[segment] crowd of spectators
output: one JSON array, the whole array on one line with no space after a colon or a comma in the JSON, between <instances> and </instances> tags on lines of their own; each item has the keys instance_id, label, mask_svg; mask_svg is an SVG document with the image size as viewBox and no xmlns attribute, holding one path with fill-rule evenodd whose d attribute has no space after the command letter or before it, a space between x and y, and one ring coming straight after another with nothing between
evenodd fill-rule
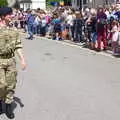
<instances>
[{"instance_id":1,"label":"crowd of spectators","mask_svg":"<svg viewBox=\"0 0 120 120\"><path fill-rule=\"evenodd\" d=\"M120 55L120 4L112 4L111 6L107 7L98 6L97 8L87 8L87 7L83 10L82 11L73 9L73 8L66 6L68 7L57 7L47 10L43 10L39 8L35 10L27 9L27 11L23 11L23 9L18 10L14 9L13 17L13 21L12 21L14 26L19 29L20 28L24 30L24 32L28 32L29 37L26 39L33 40L33 35L35 35L43 37L48 37L54 40L70 40L74 42L84 43L83 44L83 45L89 47L89 49L93 50L98 51L98 52L103 50L105 51L109 49L113 51L113 55Z\"/></svg>"}]
</instances>

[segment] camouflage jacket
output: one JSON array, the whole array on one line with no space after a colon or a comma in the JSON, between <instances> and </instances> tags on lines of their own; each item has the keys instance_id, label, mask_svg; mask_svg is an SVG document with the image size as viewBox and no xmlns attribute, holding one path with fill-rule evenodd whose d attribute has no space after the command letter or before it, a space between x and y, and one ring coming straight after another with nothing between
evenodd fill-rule
<instances>
[{"instance_id":1,"label":"camouflage jacket","mask_svg":"<svg viewBox=\"0 0 120 120\"><path fill-rule=\"evenodd\" d=\"M21 41L19 37L19 32L16 30L12 28L2 27L0 29L0 55L6 55L14 53L16 49L21 48L22 48Z\"/></svg>"}]
</instances>

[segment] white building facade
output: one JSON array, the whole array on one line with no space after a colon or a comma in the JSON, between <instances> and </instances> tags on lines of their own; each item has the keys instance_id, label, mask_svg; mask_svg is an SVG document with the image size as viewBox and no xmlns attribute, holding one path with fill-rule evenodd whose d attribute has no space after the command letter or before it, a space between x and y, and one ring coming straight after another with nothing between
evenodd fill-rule
<instances>
[{"instance_id":1,"label":"white building facade","mask_svg":"<svg viewBox=\"0 0 120 120\"><path fill-rule=\"evenodd\" d=\"M118 0L72 0L72 7L76 9L80 8L81 5L83 9L85 6L90 7L97 7L97 5L104 5L102 6L110 4L109 5L112 3L114 3Z\"/></svg>"},{"instance_id":2,"label":"white building facade","mask_svg":"<svg viewBox=\"0 0 120 120\"><path fill-rule=\"evenodd\" d=\"M46 7L46 0L32 0L32 8L34 9L38 8L45 9Z\"/></svg>"},{"instance_id":3,"label":"white building facade","mask_svg":"<svg viewBox=\"0 0 120 120\"><path fill-rule=\"evenodd\" d=\"M22 0L20 3L20 8L23 8L25 10L29 8L34 9L41 8L42 9L46 9L46 0Z\"/></svg>"},{"instance_id":4,"label":"white building facade","mask_svg":"<svg viewBox=\"0 0 120 120\"><path fill-rule=\"evenodd\" d=\"M42 9L46 9L46 0L8 0L9 7L10 6L15 6L17 3L19 6L19 7L24 9L25 10L29 8L34 9L41 8Z\"/></svg>"}]
</instances>

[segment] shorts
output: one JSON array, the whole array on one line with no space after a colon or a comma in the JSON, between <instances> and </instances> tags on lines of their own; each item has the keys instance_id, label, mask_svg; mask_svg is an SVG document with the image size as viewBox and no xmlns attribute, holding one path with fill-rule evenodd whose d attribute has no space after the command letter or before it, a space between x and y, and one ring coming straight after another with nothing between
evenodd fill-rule
<instances>
[{"instance_id":1,"label":"shorts","mask_svg":"<svg viewBox=\"0 0 120 120\"><path fill-rule=\"evenodd\" d=\"M91 38L91 42L95 43L97 39L97 33L95 31L93 34L92 32L90 36Z\"/></svg>"}]
</instances>

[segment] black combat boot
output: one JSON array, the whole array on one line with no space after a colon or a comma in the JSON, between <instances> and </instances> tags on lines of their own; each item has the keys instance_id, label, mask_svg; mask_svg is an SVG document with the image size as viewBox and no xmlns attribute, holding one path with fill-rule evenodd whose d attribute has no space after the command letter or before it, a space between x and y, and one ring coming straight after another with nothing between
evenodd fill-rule
<instances>
[{"instance_id":1,"label":"black combat boot","mask_svg":"<svg viewBox=\"0 0 120 120\"><path fill-rule=\"evenodd\" d=\"M10 119L14 119L15 116L12 109L12 104L6 104L6 116Z\"/></svg>"},{"instance_id":2,"label":"black combat boot","mask_svg":"<svg viewBox=\"0 0 120 120\"><path fill-rule=\"evenodd\" d=\"M4 113L3 112L2 105L2 101L0 99L0 114Z\"/></svg>"}]
</instances>

